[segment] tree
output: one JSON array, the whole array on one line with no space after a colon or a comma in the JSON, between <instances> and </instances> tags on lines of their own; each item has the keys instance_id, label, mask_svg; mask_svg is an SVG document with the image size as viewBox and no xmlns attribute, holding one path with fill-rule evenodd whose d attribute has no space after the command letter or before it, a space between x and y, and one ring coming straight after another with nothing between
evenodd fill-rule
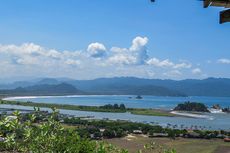
<instances>
[{"instance_id":1,"label":"tree","mask_svg":"<svg viewBox=\"0 0 230 153\"><path fill-rule=\"evenodd\" d=\"M110 129L105 129L104 133L103 131L103 136L109 138L114 138L116 136L114 130Z\"/></svg>"},{"instance_id":2,"label":"tree","mask_svg":"<svg viewBox=\"0 0 230 153\"><path fill-rule=\"evenodd\" d=\"M113 108L115 109L119 109L119 108L118 104L114 104Z\"/></svg>"},{"instance_id":3,"label":"tree","mask_svg":"<svg viewBox=\"0 0 230 153\"><path fill-rule=\"evenodd\" d=\"M35 126L33 125L35 118L36 118L34 114L31 114L28 120L24 122L21 121L21 115L18 111L13 114L17 117L14 119L10 119L6 117L0 120L0 135L4 136L5 140L2 142L0 142L0 151L13 152L64 152L87 153L127 153L127 151L123 149L117 149L116 147L102 143L104 142L90 141L89 139L81 138L78 133L73 130L65 129L62 126L59 121L55 120L58 113L55 109L51 116L48 117L47 121Z\"/></svg>"},{"instance_id":4,"label":"tree","mask_svg":"<svg viewBox=\"0 0 230 153\"><path fill-rule=\"evenodd\" d=\"M125 110L126 108L124 104L120 104L120 109Z\"/></svg>"}]
</instances>

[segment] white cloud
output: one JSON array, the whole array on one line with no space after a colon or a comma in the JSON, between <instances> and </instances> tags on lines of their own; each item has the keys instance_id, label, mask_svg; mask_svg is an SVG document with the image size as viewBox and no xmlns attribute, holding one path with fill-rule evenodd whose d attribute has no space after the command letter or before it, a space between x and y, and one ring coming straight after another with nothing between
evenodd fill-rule
<instances>
[{"instance_id":1,"label":"white cloud","mask_svg":"<svg viewBox=\"0 0 230 153\"><path fill-rule=\"evenodd\" d=\"M173 63L169 60L168 59L160 61L160 60L156 58L152 58L150 59L146 62L148 65L152 65L158 67L170 67L174 66L174 63Z\"/></svg>"},{"instance_id":2,"label":"white cloud","mask_svg":"<svg viewBox=\"0 0 230 153\"><path fill-rule=\"evenodd\" d=\"M192 67L192 64L183 62L184 63L174 64L173 68L177 69L181 69L184 68L188 69Z\"/></svg>"},{"instance_id":3,"label":"white cloud","mask_svg":"<svg viewBox=\"0 0 230 153\"><path fill-rule=\"evenodd\" d=\"M71 65L76 66L80 65L80 61L78 60L67 59L65 63L68 65Z\"/></svg>"},{"instance_id":4,"label":"white cloud","mask_svg":"<svg viewBox=\"0 0 230 153\"><path fill-rule=\"evenodd\" d=\"M97 43L93 43L89 44L89 45L87 49L88 52L90 56L97 58L99 58L105 56L106 52L106 48L103 44L96 42Z\"/></svg>"},{"instance_id":5,"label":"white cloud","mask_svg":"<svg viewBox=\"0 0 230 153\"><path fill-rule=\"evenodd\" d=\"M0 74L5 73L5 68L11 70L11 74L19 75L23 74L33 76L56 76L77 77L82 79L86 79L109 76L132 76L147 77L151 78L156 77L175 77L182 76L187 69L190 74L192 64L187 61L172 62L170 59L163 59L161 60L155 57L149 57L147 48L148 38L138 36L132 40L131 46L126 48L116 47L115 46L108 50L103 44L98 42L89 44L86 50L78 51L67 51L69 50L62 51L54 49L49 49L33 43L25 43L21 45L0 45L0 67L4 67L4 69L0 69Z\"/></svg>"},{"instance_id":6,"label":"white cloud","mask_svg":"<svg viewBox=\"0 0 230 153\"><path fill-rule=\"evenodd\" d=\"M3 53L8 53L18 55L35 55L33 56L39 55L43 53L41 46L37 45L33 43L25 43L19 46L15 45L0 45L0 52Z\"/></svg>"},{"instance_id":7,"label":"white cloud","mask_svg":"<svg viewBox=\"0 0 230 153\"><path fill-rule=\"evenodd\" d=\"M37 58L28 56L24 56L26 57L15 59L15 61L14 62L18 64L25 65L34 65L39 64L39 60L38 62Z\"/></svg>"},{"instance_id":8,"label":"white cloud","mask_svg":"<svg viewBox=\"0 0 230 153\"><path fill-rule=\"evenodd\" d=\"M147 46L146 46L148 42L148 38L147 37L143 37L137 36L139 37L134 38L132 42L132 45L128 48L113 47L110 49L111 53L110 57L109 57L107 62L109 63L116 64L135 65L140 65L145 64L145 59L146 61L148 57L147 50Z\"/></svg>"},{"instance_id":9,"label":"white cloud","mask_svg":"<svg viewBox=\"0 0 230 153\"><path fill-rule=\"evenodd\" d=\"M160 67L164 68L164 67L168 68L179 69L184 69L182 68L188 69L192 67L193 66L189 63L184 63L186 62L180 63L178 63L176 64L170 61L169 59L163 60L162 61L156 58L152 58L148 60L145 62L149 65L155 66L156 67Z\"/></svg>"},{"instance_id":10,"label":"white cloud","mask_svg":"<svg viewBox=\"0 0 230 153\"><path fill-rule=\"evenodd\" d=\"M132 42L132 46L130 48L131 51L137 51L145 49L146 45L148 42L148 38L147 37L143 37L137 36L139 37L134 38Z\"/></svg>"},{"instance_id":11,"label":"white cloud","mask_svg":"<svg viewBox=\"0 0 230 153\"><path fill-rule=\"evenodd\" d=\"M199 68L196 68L192 70L192 73L195 74L201 74L202 72L203 71Z\"/></svg>"},{"instance_id":12,"label":"white cloud","mask_svg":"<svg viewBox=\"0 0 230 153\"><path fill-rule=\"evenodd\" d=\"M223 64L230 64L230 59L222 58L223 59L218 59L217 62Z\"/></svg>"},{"instance_id":13,"label":"white cloud","mask_svg":"<svg viewBox=\"0 0 230 153\"><path fill-rule=\"evenodd\" d=\"M124 65L122 64L126 65L130 65L135 64L137 60L136 57L128 55L129 54L116 54L108 58L107 63L110 64L115 64Z\"/></svg>"}]
</instances>

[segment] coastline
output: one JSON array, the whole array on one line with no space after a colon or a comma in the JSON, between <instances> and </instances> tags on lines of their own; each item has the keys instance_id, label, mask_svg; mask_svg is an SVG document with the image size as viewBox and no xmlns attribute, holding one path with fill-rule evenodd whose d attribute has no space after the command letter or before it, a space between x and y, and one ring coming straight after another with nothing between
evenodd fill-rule
<instances>
[{"instance_id":1,"label":"coastline","mask_svg":"<svg viewBox=\"0 0 230 153\"><path fill-rule=\"evenodd\" d=\"M103 111L105 110L94 110L87 108L82 109L76 108L78 109L74 109L67 104L68 108L61 109L67 106L61 104L62 107L56 109L60 110L60 113L82 117L94 116L92 117L99 120L127 120L133 122L146 123L159 125L163 127L167 127L168 125L187 128L197 127L216 130L220 129L229 130L229 123L222 122L223 119L230 116L227 114L222 114L224 113L219 114L189 112L185 112L188 114L172 114L170 109L167 110L163 109L149 109L151 108L143 109L141 108L133 110L130 108L126 108L126 111L120 112L112 112L109 110ZM13 108L17 110L26 109L30 110L34 110L34 104L35 103L29 102L30 103L25 102L22 104L21 102L13 101L14 102L8 101L4 101L8 103L0 104L0 108ZM35 107L39 107L45 111L50 111L53 106L48 104L49 106L48 108L45 103L41 103L41 105ZM195 116L202 114L209 116L210 117L205 117ZM179 110L178 113L182 113ZM189 115L192 114L193 116Z\"/></svg>"},{"instance_id":2,"label":"coastline","mask_svg":"<svg viewBox=\"0 0 230 153\"><path fill-rule=\"evenodd\" d=\"M108 96L132 96L130 95L67 95L63 96L59 95L61 96L22 96L6 97L2 98L2 101L8 102L4 104L15 105L27 106L36 107L40 107L49 108L56 107L57 109L72 110L83 111L94 112L98 112L119 113L130 113L135 115L154 116L175 117L183 117L192 118L203 119L214 120L214 117L203 113L180 111L168 110L156 108L126 108L126 110L103 109L98 106L92 106L65 104L46 103L40 102L34 102L32 101L28 102L24 102L18 101L16 100L26 99L47 98L57 98L62 97L60 98L71 97L88 97L88 96L92 97L97 96L95 97L101 96L99 97ZM210 111L210 114L219 113L224 114L224 112L216 111Z\"/></svg>"},{"instance_id":3,"label":"coastline","mask_svg":"<svg viewBox=\"0 0 230 153\"><path fill-rule=\"evenodd\" d=\"M187 117L196 118L206 119L213 120L214 118L214 117L206 115L201 114L197 114L190 112L176 111L171 111L172 114L183 116Z\"/></svg>"},{"instance_id":4,"label":"coastline","mask_svg":"<svg viewBox=\"0 0 230 153\"><path fill-rule=\"evenodd\" d=\"M71 110L84 111L95 112L99 112L118 113L126 113L128 112L135 115L157 116L161 116L170 117L181 116L179 115L173 114L169 111L157 109L152 109L134 108L126 108L125 110L117 109L106 109L102 108L99 106L89 106L77 105L61 104L45 103L27 102L15 101L15 99L27 99L28 97L28 96L26 97L13 97L5 98L0 101L0 104L16 105L23 106L37 107L46 108L52 108L54 107L58 109ZM33 99L32 97L37 98L33 96L30 96L30 98Z\"/></svg>"},{"instance_id":5,"label":"coastline","mask_svg":"<svg viewBox=\"0 0 230 153\"><path fill-rule=\"evenodd\" d=\"M98 112L117 113L126 113L128 112L135 115L155 116L172 117L180 117L197 118L213 120L213 117L206 115L195 114L191 112L185 112L166 110L157 109L153 109L133 108L127 108L124 110L108 109L104 109L97 106L88 106L78 105L60 104L46 103L26 102L14 101L14 99L26 99L29 97L8 97L10 98L5 98L0 101L2 105L3 104L13 105L26 106L35 107L48 108L52 108L54 107L58 109L71 110L83 111L94 112ZM34 96L30 96L29 98L33 99ZM42 97L46 97L48 96L44 96Z\"/></svg>"}]
</instances>

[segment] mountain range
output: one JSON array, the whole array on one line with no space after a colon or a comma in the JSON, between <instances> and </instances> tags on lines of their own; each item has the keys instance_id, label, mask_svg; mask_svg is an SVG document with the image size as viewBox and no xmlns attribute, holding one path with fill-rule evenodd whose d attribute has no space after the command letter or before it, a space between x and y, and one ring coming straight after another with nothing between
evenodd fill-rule
<instances>
[{"instance_id":1,"label":"mountain range","mask_svg":"<svg viewBox=\"0 0 230 153\"><path fill-rule=\"evenodd\" d=\"M0 84L0 95L19 95L17 96L26 95L79 95L83 94L94 95L144 95L167 96L211 96L226 97L230 97L230 79L224 78L209 78L201 80L192 79L182 80L175 80L148 79L130 77L116 77L114 78L102 78L91 80L82 80L64 79L46 78L37 80L29 81L19 81L7 84Z\"/></svg>"}]
</instances>

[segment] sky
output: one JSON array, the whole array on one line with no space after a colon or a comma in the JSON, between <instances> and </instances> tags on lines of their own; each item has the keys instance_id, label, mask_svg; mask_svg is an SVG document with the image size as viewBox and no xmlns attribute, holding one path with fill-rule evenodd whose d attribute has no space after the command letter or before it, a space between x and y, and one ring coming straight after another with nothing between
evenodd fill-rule
<instances>
[{"instance_id":1,"label":"sky","mask_svg":"<svg viewBox=\"0 0 230 153\"><path fill-rule=\"evenodd\" d=\"M177 80L186 79L201 79L209 77L219 77L230 78L230 23L219 24L219 12L225 8L211 7L204 9L201 1L193 0L157 0L154 4L147 0L41 0L4 0L0 2L0 80L12 78L63 77L78 79L91 79L103 77L110 77L131 76L145 78L173 79Z\"/></svg>"}]
</instances>

